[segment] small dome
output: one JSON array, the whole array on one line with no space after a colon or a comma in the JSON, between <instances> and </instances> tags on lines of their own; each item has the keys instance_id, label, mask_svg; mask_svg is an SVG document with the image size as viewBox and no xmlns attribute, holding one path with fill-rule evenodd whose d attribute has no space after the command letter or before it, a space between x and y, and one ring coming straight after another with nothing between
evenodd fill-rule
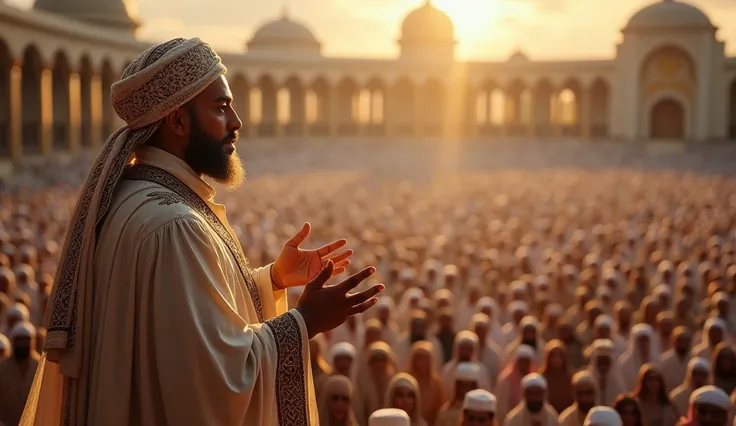
<instances>
[{"instance_id":1,"label":"small dome","mask_svg":"<svg viewBox=\"0 0 736 426\"><path fill-rule=\"evenodd\" d=\"M714 27L709 18L703 11L692 5L680 1L670 0L662 0L662 1L652 4L636 12L630 19L624 31L636 30L679 29L685 28L694 29L713 29Z\"/></svg>"},{"instance_id":2,"label":"small dome","mask_svg":"<svg viewBox=\"0 0 736 426\"><path fill-rule=\"evenodd\" d=\"M62 15L75 20L84 21L92 24L133 33L140 25L132 10L133 4L126 0L66 0L62 1L54 0L36 0L33 7L35 9L56 14Z\"/></svg>"},{"instance_id":3,"label":"small dome","mask_svg":"<svg viewBox=\"0 0 736 426\"><path fill-rule=\"evenodd\" d=\"M266 23L257 30L247 44L248 52L297 52L313 54L320 54L321 44L312 31L305 25L297 21L290 19L285 13L280 19Z\"/></svg>"},{"instance_id":4,"label":"small dome","mask_svg":"<svg viewBox=\"0 0 736 426\"><path fill-rule=\"evenodd\" d=\"M516 62L514 63L523 62L528 62L529 60L528 56L525 54L520 50L517 50L509 57L508 62Z\"/></svg>"},{"instance_id":5,"label":"small dome","mask_svg":"<svg viewBox=\"0 0 736 426\"><path fill-rule=\"evenodd\" d=\"M401 29L401 43L412 42L454 42L454 26L451 19L447 14L433 6L429 0L427 0L425 4L407 15L404 20Z\"/></svg>"}]
</instances>

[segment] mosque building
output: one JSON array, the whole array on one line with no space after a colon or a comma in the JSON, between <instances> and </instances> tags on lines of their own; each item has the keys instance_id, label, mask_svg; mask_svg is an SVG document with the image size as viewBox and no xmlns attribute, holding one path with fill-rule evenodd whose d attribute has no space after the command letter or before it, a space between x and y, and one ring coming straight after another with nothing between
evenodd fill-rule
<instances>
[{"instance_id":1,"label":"mosque building","mask_svg":"<svg viewBox=\"0 0 736 426\"><path fill-rule=\"evenodd\" d=\"M700 142L736 139L736 58L727 57L714 25L703 11L680 0L658 0L635 13L622 30L623 38L611 60L536 61L519 51L504 61L460 61L455 58L456 39L452 20L428 0L403 18L398 39L400 54L397 58L373 59L324 56L320 39L309 27L286 13L260 27L245 44L244 52L221 52L235 100L235 106L244 124L242 134L255 138L303 137L442 138L539 138L610 139L636 142L654 139ZM123 0L39 0L27 11L0 2L0 168L11 169L15 164L100 146L106 136L121 124L109 103L110 87L133 57L151 45L134 37L140 24L128 11Z\"/></svg>"}]
</instances>

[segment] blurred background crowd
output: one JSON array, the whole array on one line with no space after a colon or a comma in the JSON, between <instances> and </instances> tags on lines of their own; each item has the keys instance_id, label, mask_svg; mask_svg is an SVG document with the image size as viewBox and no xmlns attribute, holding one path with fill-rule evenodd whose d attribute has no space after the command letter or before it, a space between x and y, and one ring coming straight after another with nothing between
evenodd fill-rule
<instances>
[{"instance_id":1,"label":"blurred background crowd","mask_svg":"<svg viewBox=\"0 0 736 426\"><path fill-rule=\"evenodd\" d=\"M722 425L734 421L730 406L714 396L697 410L690 397L696 389L710 384L736 399L736 308L736 176L736 147L710 146L679 148L614 144L528 143L449 146L440 143L364 141L337 144L318 141L242 141L239 148L250 177L240 190L217 193L252 265L272 262L283 244L306 220L313 224L309 244L317 246L336 238L347 238L355 253L350 272L373 264L386 288L376 307L310 342L311 361L322 425L367 426L369 415L380 408L400 408L410 416L412 425L454 426L463 423L465 395L477 388L493 392L492 417L499 426L582 426L587 413L595 405L614 407L626 426ZM5 426L18 424L44 338L43 318L68 220L89 160L79 157L68 163L36 166L0 184L0 420ZM299 292L289 291L290 304L297 303Z\"/></svg>"}]
</instances>

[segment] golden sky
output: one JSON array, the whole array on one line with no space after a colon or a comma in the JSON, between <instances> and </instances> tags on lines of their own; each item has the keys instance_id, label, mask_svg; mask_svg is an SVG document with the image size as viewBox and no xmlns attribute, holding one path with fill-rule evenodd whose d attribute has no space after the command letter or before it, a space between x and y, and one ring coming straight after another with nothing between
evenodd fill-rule
<instances>
[{"instance_id":1,"label":"golden sky","mask_svg":"<svg viewBox=\"0 0 736 426\"><path fill-rule=\"evenodd\" d=\"M139 34L142 39L157 41L180 36L199 36L220 50L243 51L245 43L255 29L265 21L278 17L285 1L291 17L305 22L323 43L323 51L326 55L376 57L395 57L398 51L396 42L401 22L407 12L423 4L425 0L125 0L144 24ZM458 45L458 57L465 59L503 59L516 49L521 49L533 59L613 57L615 44L620 40L620 30L636 10L657 0L431 0L435 6L447 12L455 23ZM690 2L705 11L719 28L718 37L727 42L726 49L732 55L736 55L736 0L695 0ZM22 7L29 7L34 0L4 0Z\"/></svg>"}]
</instances>

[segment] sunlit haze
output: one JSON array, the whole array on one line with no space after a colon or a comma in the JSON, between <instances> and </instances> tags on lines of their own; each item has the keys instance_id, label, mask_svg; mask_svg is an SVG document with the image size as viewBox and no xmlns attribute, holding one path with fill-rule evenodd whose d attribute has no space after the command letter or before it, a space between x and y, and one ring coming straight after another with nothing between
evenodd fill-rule
<instances>
[{"instance_id":1,"label":"sunlit haze","mask_svg":"<svg viewBox=\"0 0 736 426\"><path fill-rule=\"evenodd\" d=\"M567 58L610 57L614 55L614 46L620 40L619 31L635 11L648 4L650 0L432 0L433 5L451 15L456 27L458 58L504 59L513 51L521 49L532 58ZM128 0L143 24L138 36L149 41L158 41L179 36L199 36L221 50L241 51L254 29L264 22L279 17L285 1L239 0ZM324 54L339 56L394 57L398 50L396 42L400 24L406 14L426 0L292 0L288 2L289 16L307 23L324 44ZM690 2L705 11L719 28L719 39L726 41L729 54L736 54L736 26L726 24L736 21L736 0L699 0ZM5 0L22 7L30 7L34 0Z\"/></svg>"}]
</instances>

